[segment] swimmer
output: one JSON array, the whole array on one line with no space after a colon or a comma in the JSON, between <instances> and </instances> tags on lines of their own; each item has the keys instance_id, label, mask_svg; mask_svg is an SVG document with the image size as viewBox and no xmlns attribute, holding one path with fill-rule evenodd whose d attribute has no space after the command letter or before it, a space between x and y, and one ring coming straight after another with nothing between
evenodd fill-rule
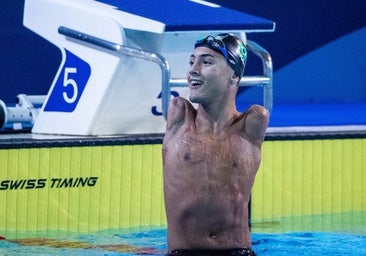
<instances>
[{"instance_id":1,"label":"swimmer","mask_svg":"<svg viewBox=\"0 0 366 256\"><path fill-rule=\"evenodd\" d=\"M251 191L261 160L261 149L269 119L269 112L260 105L252 105L243 113L238 112L235 100L240 80L243 75L246 62L246 48L241 39L231 34L220 34L216 36L209 36L196 42L193 52L190 57L187 78L190 90L189 101L180 97L173 98L169 105L166 131L163 142L164 193L168 230L167 240L168 246L168 255L255 255L252 247L248 219L248 205ZM194 108L190 102L199 104Z\"/></svg>"}]
</instances>

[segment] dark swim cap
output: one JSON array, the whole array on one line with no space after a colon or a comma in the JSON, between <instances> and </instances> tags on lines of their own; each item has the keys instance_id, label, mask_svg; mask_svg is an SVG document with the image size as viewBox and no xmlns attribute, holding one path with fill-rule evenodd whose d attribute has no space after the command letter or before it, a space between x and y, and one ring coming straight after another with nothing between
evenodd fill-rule
<instances>
[{"instance_id":1,"label":"dark swim cap","mask_svg":"<svg viewBox=\"0 0 366 256\"><path fill-rule=\"evenodd\" d=\"M196 41L194 48L199 47L207 47L223 55L232 69L233 69L236 75L241 78L244 74L244 70L247 58L247 52L246 48L244 44L240 38L232 34L226 33L222 33L215 37L210 35L200 40Z\"/></svg>"}]
</instances>

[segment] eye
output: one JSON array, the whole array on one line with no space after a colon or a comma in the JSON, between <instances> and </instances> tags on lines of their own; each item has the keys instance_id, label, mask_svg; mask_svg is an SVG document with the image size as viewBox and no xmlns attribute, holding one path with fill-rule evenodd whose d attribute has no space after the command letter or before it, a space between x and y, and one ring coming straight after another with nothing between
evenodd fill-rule
<instances>
[{"instance_id":1,"label":"eye","mask_svg":"<svg viewBox=\"0 0 366 256\"><path fill-rule=\"evenodd\" d=\"M204 60L201 62L205 65L209 65L212 64L212 61L208 60Z\"/></svg>"},{"instance_id":2,"label":"eye","mask_svg":"<svg viewBox=\"0 0 366 256\"><path fill-rule=\"evenodd\" d=\"M215 63L215 59L210 56L204 56L201 60L202 64L205 65L211 65Z\"/></svg>"}]
</instances>

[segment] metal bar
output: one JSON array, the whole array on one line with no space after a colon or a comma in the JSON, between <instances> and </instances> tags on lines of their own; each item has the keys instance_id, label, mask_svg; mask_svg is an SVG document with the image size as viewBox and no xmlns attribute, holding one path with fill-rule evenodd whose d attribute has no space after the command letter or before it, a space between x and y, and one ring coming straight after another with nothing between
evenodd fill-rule
<instances>
[{"instance_id":1,"label":"metal bar","mask_svg":"<svg viewBox=\"0 0 366 256\"><path fill-rule=\"evenodd\" d=\"M264 85L264 97L263 95L264 106L269 110L267 111L271 112L273 105L273 68L272 59L270 55L266 50L256 43L252 41L248 40L247 41L247 48L257 56L261 59L263 67L263 77L268 79L268 83Z\"/></svg>"},{"instance_id":2,"label":"metal bar","mask_svg":"<svg viewBox=\"0 0 366 256\"><path fill-rule=\"evenodd\" d=\"M265 86L270 83L270 79L268 77L260 76L246 76L242 78L239 84L239 86L247 87L252 86L256 86L260 85ZM171 78L169 83L171 87L186 87L188 86L187 81L185 78Z\"/></svg>"},{"instance_id":3,"label":"metal bar","mask_svg":"<svg viewBox=\"0 0 366 256\"><path fill-rule=\"evenodd\" d=\"M34 106L40 106L45 102L46 96L47 95L31 95L19 94L16 98L16 104L18 104L22 105L22 101L24 97L25 98Z\"/></svg>"},{"instance_id":4,"label":"metal bar","mask_svg":"<svg viewBox=\"0 0 366 256\"><path fill-rule=\"evenodd\" d=\"M33 103L42 104L46 96L28 96L24 94L19 94L16 99L16 103L15 107L7 107L4 102L0 100L0 129L7 127L11 127L15 130L21 130L25 127L32 127L37 117L39 112L39 108L34 107Z\"/></svg>"},{"instance_id":5,"label":"metal bar","mask_svg":"<svg viewBox=\"0 0 366 256\"><path fill-rule=\"evenodd\" d=\"M125 46L115 43L87 34L62 26L58 27L58 32L61 34L74 39L94 45L121 55L129 56L153 62L159 65L161 69L162 73L162 108L163 114L165 118L167 117L168 107L170 99L170 88L169 84L170 76L170 68L167 61L160 55L156 53L151 52Z\"/></svg>"}]
</instances>

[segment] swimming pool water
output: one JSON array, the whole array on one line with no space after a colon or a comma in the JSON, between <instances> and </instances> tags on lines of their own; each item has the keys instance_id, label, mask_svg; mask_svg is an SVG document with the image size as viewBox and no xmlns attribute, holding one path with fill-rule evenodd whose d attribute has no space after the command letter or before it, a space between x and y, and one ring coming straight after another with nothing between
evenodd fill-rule
<instances>
[{"instance_id":1,"label":"swimming pool water","mask_svg":"<svg viewBox=\"0 0 366 256\"><path fill-rule=\"evenodd\" d=\"M353 255L357 256L366 255L366 223L365 212L352 212L354 213L330 214L282 218L277 221L253 223L252 232L253 249L260 256L320 255L339 256ZM83 256L92 255L114 256L119 255L131 256L144 255L164 255L167 249L166 240L167 232L166 228L141 228L108 230L85 234L57 231L53 231L18 233L6 233L9 238L0 240L0 255L14 256L37 255L79 255Z\"/></svg>"},{"instance_id":2,"label":"swimming pool water","mask_svg":"<svg viewBox=\"0 0 366 256\"><path fill-rule=\"evenodd\" d=\"M103 255L107 256L124 255L164 255L166 248L166 229L154 229L145 231L128 233L102 234L70 236L63 238L57 238L57 244L54 240L50 240L55 244L42 245L38 242L33 245L22 245L12 242L4 240L0 241L0 254L4 255ZM259 255L283 256L304 255L366 255L366 236L362 235L343 234L324 232L297 232L295 233L267 234L252 233L253 247L254 251ZM103 248L98 248L98 245L113 245L116 244L127 244L130 246L116 248L104 246ZM90 248L85 248L85 245L90 245ZM128 252L121 252L126 249ZM70 241L67 243L62 243L65 241Z\"/></svg>"},{"instance_id":3,"label":"swimming pool water","mask_svg":"<svg viewBox=\"0 0 366 256\"><path fill-rule=\"evenodd\" d=\"M306 232L302 233L266 234L253 234L253 247L258 255L290 256L291 255L333 255L331 256L340 255L366 255L366 236L334 233Z\"/></svg>"}]
</instances>

